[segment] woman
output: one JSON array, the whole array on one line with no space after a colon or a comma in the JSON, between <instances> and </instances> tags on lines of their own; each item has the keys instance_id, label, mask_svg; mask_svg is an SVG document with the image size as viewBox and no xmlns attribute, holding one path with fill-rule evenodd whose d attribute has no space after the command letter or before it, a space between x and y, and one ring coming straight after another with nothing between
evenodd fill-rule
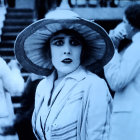
<instances>
[{"instance_id":1,"label":"woman","mask_svg":"<svg viewBox=\"0 0 140 140\"><path fill-rule=\"evenodd\" d=\"M109 127L109 121L111 102L111 97L107 86L104 80L99 78L95 73L103 67L112 57L114 50L112 43L106 32L97 24L80 18L76 13L68 10L56 10L47 14L46 18L38 21L34 23L21 32L17 38L15 44L15 48L16 56L20 63L29 71L37 74L46 76L39 84L36 91L34 112L32 118L32 123L34 132L37 138L43 140L63 139L83 140L108 139Z\"/></svg>"}]
</instances>

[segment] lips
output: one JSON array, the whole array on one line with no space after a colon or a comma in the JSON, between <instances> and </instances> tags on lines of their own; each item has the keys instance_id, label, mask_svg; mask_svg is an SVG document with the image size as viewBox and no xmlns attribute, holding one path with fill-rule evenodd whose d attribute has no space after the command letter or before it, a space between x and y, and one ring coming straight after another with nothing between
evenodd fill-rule
<instances>
[{"instance_id":1,"label":"lips","mask_svg":"<svg viewBox=\"0 0 140 140\"><path fill-rule=\"evenodd\" d=\"M72 61L72 59L68 58L65 59L61 61L66 64L70 64Z\"/></svg>"}]
</instances>

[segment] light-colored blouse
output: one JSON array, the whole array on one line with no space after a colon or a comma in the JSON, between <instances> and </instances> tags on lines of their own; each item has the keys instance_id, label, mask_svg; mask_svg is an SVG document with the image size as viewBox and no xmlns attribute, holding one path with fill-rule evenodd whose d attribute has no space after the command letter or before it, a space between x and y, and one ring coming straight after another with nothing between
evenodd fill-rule
<instances>
[{"instance_id":1,"label":"light-colored blouse","mask_svg":"<svg viewBox=\"0 0 140 140\"><path fill-rule=\"evenodd\" d=\"M48 104L51 94L55 77L55 74L53 73L40 82L37 88L35 99L35 107L34 112L32 118L32 123L34 132L37 138L43 140L72 140L108 140L109 128L109 123L111 104L112 99L107 86L104 80L100 78L96 75L86 70L82 67L79 67L78 69L71 73L66 76L58 85L53 92L50 104Z\"/></svg>"}]
</instances>

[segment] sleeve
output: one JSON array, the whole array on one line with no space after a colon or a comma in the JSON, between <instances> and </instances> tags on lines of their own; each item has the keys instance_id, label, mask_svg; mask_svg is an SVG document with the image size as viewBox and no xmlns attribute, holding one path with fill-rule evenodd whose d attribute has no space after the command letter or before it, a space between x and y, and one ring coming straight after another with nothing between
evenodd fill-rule
<instances>
[{"instance_id":1,"label":"sleeve","mask_svg":"<svg viewBox=\"0 0 140 140\"><path fill-rule=\"evenodd\" d=\"M35 101L34 110L32 116L32 125L33 131L36 137L37 137L36 128L36 121L39 108L40 105L39 104L40 93L39 95L40 91L40 83L43 81L41 81L37 86L35 93Z\"/></svg>"},{"instance_id":2,"label":"sleeve","mask_svg":"<svg viewBox=\"0 0 140 140\"><path fill-rule=\"evenodd\" d=\"M138 73L140 69L140 63L139 50L134 46L129 46L129 48L127 48L123 56L121 56L116 50L112 59L104 68L104 70L105 76L112 90L117 91L121 90L123 88L130 82L135 78Z\"/></svg>"},{"instance_id":3,"label":"sleeve","mask_svg":"<svg viewBox=\"0 0 140 140\"><path fill-rule=\"evenodd\" d=\"M35 105L34 110L32 116L32 125L33 131L36 137L39 139L39 137L36 131L36 122L38 114L40 107L42 104L44 96L43 92L42 88L43 90L45 80L41 80L37 86L35 94Z\"/></svg>"},{"instance_id":4,"label":"sleeve","mask_svg":"<svg viewBox=\"0 0 140 140\"><path fill-rule=\"evenodd\" d=\"M44 90L45 92L44 88L46 85L46 79L42 79L44 80L41 80L37 86L35 93L35 100L34 111L32 117L32 125L35 126L35 123L37 115L39 111L40 107L41 106L43 101L44 101Z\"/></svg>"},{"instance_id":5,"label":"sleeve","mask_svg":"<svg viewBox=\"0 0 140 140\"><path fill-rule=\"evenodd\" d=\"M88 107L88 111L86 125L86 140L108 140L109 136L109 129L110 125L109 124L110 116L111 112L112 100L110 93L106 84L104 80L99 80L101 81L97 81L96 84L97 85L95 88L95 85L92 86L89 92Z\"/></svg>"},{"instance_id":6,"label":"sleeve","mask_svg":"<svg viewBox=\"0 0 140 140\"><path fill-rule=\"evenodd\" d=\"M0 60L0 67L1 65L0 70L0 76L2 80L4 88L9 92L12 93L16 94L14 93L21 93L24 89L24 80L21 74L19 69L15 67L14 67L10 69L8 65L6 63L1 57Z\"/></svg>"}]
</instances>

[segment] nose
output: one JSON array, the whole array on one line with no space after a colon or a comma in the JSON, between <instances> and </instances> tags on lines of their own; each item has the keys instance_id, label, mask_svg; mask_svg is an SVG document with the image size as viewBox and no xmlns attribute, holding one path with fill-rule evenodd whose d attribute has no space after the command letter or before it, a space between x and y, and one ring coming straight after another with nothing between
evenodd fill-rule
<instances>
[{"instance_id":1,"label":"nose","mask_svg":"<svg viewBox=\"0 0 140 140\"><path fill-rule=\"evenodd\" d=\"M71 54L71 49L69 45L67 43L64 48L64 54Z\"/></svg>"}]
</instances>

